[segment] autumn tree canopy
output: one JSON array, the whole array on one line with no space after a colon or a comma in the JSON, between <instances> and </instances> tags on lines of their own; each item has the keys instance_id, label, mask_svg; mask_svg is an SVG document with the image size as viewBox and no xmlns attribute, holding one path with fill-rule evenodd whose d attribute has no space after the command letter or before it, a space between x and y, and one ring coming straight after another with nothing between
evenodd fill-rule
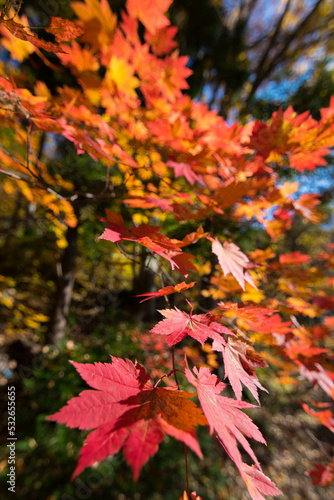
<instances>
[{"instance_id":1,"label":"autumn tree canopy","mask_svg":"<svg viewBox=\"0 0 334 500\"><path fill-rule=\"evenodd\" d=\"M147 268L154 277L154 287L139 293L138 302L165 297L165 307L159 309L160 319L149 328L149 337L156 345L158 365L148 359L146 365L111 355L112 363L72 363L89 387L48 419L89 431L74 475L122 449L136 481L144 465L157 451L166 434L182 442L201 458L202 454L196 435L196 426L207 426L237 467L253 500L281 492L264 473L248 438L265 444L265 438L244 410L260 405L260 391L268 390L258 378L256 369L266 370L270 364L280 384L299 384L302 379L322 389L328 400L313 403L319 412L303 401L305 411L333 431L331 406L334 384L331 343L333 296L333 244L329 243L315 255L285 250L280 245L296 219L317 224L325 220L317 194L302 192L293 175L326 166L334 140L334 97L316 120L308 111L298 115L291 106L276 110L267 121L254 119L231 123L224 120L223 102L233 98L233 90L247 89L246 104L277 64L285 65L289 52L305 48L308 22L317 19L317 44L322 36L330 46L328 31L331 14L321 0L304 13L304 2L286 2L275 14L275 29L270 28L262 44L261 34L243 24L248 34L236 48L235 56L242 60L245 53L254 70L252 87L233 84L230 70L213 71L213 63L205 73L213 100L210 106L186 93L193 61L180 53L176 29L170 22L167 11L178 12L180 2L128 0L118 17L106 0L72 1L73 20L51 16L50 25L39 31L29 27L26 16L15 15L13 2L7 2L0 19L1 40L8 53L7 63L0 66L1 136L0 156L3 192L9 197L16 194L41 214L55 236L61 256L56 306L51 322L54 335L46 338L51 342L64 335L75 275L74 266L80 227L88 208L94 207L96 245L107 244L111 264L125 258L137 273ZM257 2L242 2L238 12L230 7L226 23L220 27L220 43L241 22L258 23ZM24 69L28 66L46 65L50 71L64 75L52 89ZM308 474L319 484L325 486L333 480L331 461L325 466L319 465ZM0 297L9 318L16 301L4 276L5 286ZM261 236L242 245L242 236L251 225ZM207 363L199 362L198 354L206 349ZM293 180L282 180L282 172L291 172ZM246 387L252 402L241 400ZM210 308L203 307L203 298L212 300ZM218 92L219 86L226 86L222 100ZM169 296L179 295L173 308ZM248 466L243 450L254 463ZM215 13L228 6L215 6ZM191 401L197 395L200 404Z\"/></svg>"}]
</instances>

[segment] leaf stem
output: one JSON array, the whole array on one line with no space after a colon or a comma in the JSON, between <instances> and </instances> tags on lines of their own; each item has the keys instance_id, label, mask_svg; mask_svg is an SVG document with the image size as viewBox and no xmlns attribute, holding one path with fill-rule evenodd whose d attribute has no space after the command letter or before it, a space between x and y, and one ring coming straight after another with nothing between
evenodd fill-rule
<instances>
[{"instance_id":1,"label":"leaf stem","mask_svg":"<svg viewBox=\"0 0 334 500\"><path fill-rule=\"evenodd\" d=\"M179 387L179 385L176 372L175 365L175 354L174 347L172 347L172 363L174 375L175 381L177 386Z\"/></svg>"},{"instance_id":2,"label":"leaf stem","mask_svg":"<svg viewBox=\"0 0 334 500\"><path fill-rule=\"evenodd\" d=\"M188 469L187 454L186 445L184 442L184 453L185 457L186 477L186 484L187 496L189 500L189 490L188 473ZM175 369L175 355L174 346L172 349L172 356L173 370L176 383L179 389L179 385L176 372L182 370L179 370Z\"/></svg>"},{"instance_id":3,"label":"leaf stem","mask_svg":"<svg viewBox=\"0 0 334 500\"><path fill-rule=\"evenodd\" d=\"M184 450L185 458L186 476L186 484L187 496L189 500L189 490L188 473L188 469L187 454L186 445L184 442Z\"/></svg>"},{"instance_id":4,"label":"leaf stem","mask_svg":"<svg viewBox=\"0 0 334 500\"><path fill-rule=\"evenodd\" d=\"M163 379L163 378L170 377L173 375L174 375L176 382L178 390L179 390L179 385L177 381L177 378L175 372L179 372L185 374L185 372L181 370L177 369L175 369L170 372L171 373L166 374L159 378L157 382L155 384L153 388L154 389L156 389L159 384Z\"/></svg>"}]
</instances>

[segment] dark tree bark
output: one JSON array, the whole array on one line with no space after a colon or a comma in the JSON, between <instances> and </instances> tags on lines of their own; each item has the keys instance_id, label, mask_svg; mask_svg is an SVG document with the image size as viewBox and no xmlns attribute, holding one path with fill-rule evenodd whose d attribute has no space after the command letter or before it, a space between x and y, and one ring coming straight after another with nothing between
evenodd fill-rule
<instances>
[{"instance_id":1,"label":"dark tree bark","mask_svg":"<svg viewBox=\"0 0 334 500\"><path fill-rule=\"evenodd\" d=\"M75 227L68 227L66 236L67 244L61 259L57 266L57 272L58 276L57 281L57 289L55 298L50 317L50 321L48 331L46 338L46 343L56 344L65 337L66 334L67 318L70 306L75 278L75 264L77 253L78 225ZM74 210L78 219L79 213L78 208Z\"/></svg>"}]
</instances>

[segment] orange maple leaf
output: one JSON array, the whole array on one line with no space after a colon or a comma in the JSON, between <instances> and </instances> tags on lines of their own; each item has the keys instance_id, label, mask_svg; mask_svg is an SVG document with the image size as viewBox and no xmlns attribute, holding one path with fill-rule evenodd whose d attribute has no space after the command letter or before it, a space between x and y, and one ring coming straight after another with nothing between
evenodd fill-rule
<instances>
[{"instance_id":1,"label":"orange maple leaf","mask_svg":"<svg viewBox=\"0 0 334 500\"><path fill-rule=\"evenodd\" d=\"M173 39L177 32L177 28L173 26L169 26L156 30L154 34L148 31L145 34L145 39L150 46L152 50L156 55L160 56L168 54L177 46L177 42L173 40Z\"/></svg>"},{"instance_id":2,"label":"orange maple leaf","mask_svg":"<svg viewBox=\"0 0 334 500\"><path fill-rule=\"evenodd\" d=\"M312 410L306 403L302 404L304 410L310 415L316 418L325 426L333 432L334 432L334 417L332 412L329 408L318 412ZM331 403L322 403L312 402L313 405L319 407L326 407L330 406Z\"/></svg>"},{"instance_id":3,"label":"orange maple leaf","mask_svg":"<svg viewBox=\"0 0 334 500\"><path fill-rule=\"evenodd\" d=\"M112 41L117 22L117 17L111 10L108 0L85 0L85 2L71 2L71 7L83 24L85 31L84 35L82 37L82 41L91 44L91 46L97 49L103 49L108 47Z\"/></svg>"},{"instance_id":4,"label":"orange maple leaf","mask_svg":"<svg viewBox=\"0 0 334 500\"><path fill-rule=\"evenodd\" d=\"M97 71L99 68L99 64L98 60L92 53L89 49L83 47L74 41L67 49L67 53L61 54L58 56L64 65L70 66L71 70L78 73L86 71Z\"/></svg>"},{"instance_id":5,"label":"orange maple leaf","mask_svg":"<svg viewBox=\"0 0 334 500\"><path fill-rule=\"evenodd\" d=\"M169 25L170 23L167 17L164 15L167 10L172 2L172 0L141 0L140 2L137 0L127 0L127 9L130 15L130 16L138 18L149 32L154 33L159 29L163 28Z\"/></svg>"},{"instance_id":6,"label":"orange maple leaf","mask_svg":"<svg viewBox=\"0 0 334 500\"><path fill-rule=\"evenodd\" d=\"M188 284L184 282L181 283L174 286L167 286L161 289L156 292L147 293L136 295L136 297L146 297L148 298L142 300L140 303L145 302L143 301L149 300L155 297L169 295L174 293L178 293L192 287L196 284L196 282L192 282Z\"/></svg>"},{"instance_id":7,"label":"orange maple leaf","mask_svg":"<svg viewBox=\"0 0 334 500\"><path fill-rule=\"evenodd\" d=\"M288 254L282 254L279 256L279 260L280 264L285 265L297 265L299 266L301 264L308 263L312 260L310 256L306 254L302 254L298 251L296 251Z\"/></svg>"}]
</instances>

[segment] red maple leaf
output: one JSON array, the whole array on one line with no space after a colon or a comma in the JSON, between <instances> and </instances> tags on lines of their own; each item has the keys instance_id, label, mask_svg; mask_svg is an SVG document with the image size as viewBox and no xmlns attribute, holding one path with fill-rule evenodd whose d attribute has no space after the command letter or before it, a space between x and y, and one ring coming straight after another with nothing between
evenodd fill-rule
<instances>
[{"instance_id":1,"label":"red maple leaf","mask_svg":"<svg viewBox=\"0 0 334 500\"><path fill-rule=\"evenodd\" d=\"M285 254L280 254L279 259L280 264L287 266L288 265L294 265L298 266L304 263L308 263L312 260L310 256L306 254L302 254L298 251L293 252Z\"/></svg>"},{"instance_id":2,"label":"red maple leaf","mask_svg":"<svg viewBox=\"0 0 334 500\"><path fill-rule=\"evenodd\" d=\"M225 377L228 377L237 399L241 399L242 395L242 383L247 387L258 402L259 404L258 388L267 392L268 392L261 384L258 379L255 372L254 367L264 367L268 366L254 350L252 347L242 340L229 337L225 343L225 345L216 341L213 342L213 350L223 352L224 365L225 371Z\"/></svg>"},{"instance_id":3,"label":"red maple leaf","mask_svg":"<svg viewBox=\"0 0 334 500\"><path fill-rule=\"evenodd\" d=\"M194 257L193 255L185 252L180 251L176 252L171 251L170 253L169 251L169 257L171 258L172 262L172 269L177 268L187 279L188 275L188 270L198 271L197 270L197 269L193 263L191 261Z\"/></svg>"},{"instance_id":4,"label":"red maple leaf","mask_svg":"<svg viewBox=\"0 0 334 500\"><path fill-rule=\"evenodd\" d=\"M104 239L113 242L119 242L123 240L135 241L171 262L172 269L178 269L186 277L188 276L187 269L196 270L195 266L189 260L194 258L192 255L182 252L174 242L164 235L159 232L160 226L143 225L129 229L125 227L124 221L121 215L110 211L106 210L107 216L107 220L101 218L102 221L107 222L108 226L100 237L100 239Z\"/></svg>"},{"instance_id":5,"label":"red maple leaf","mask_svg":"<svg viewBox=\"0 0 334 500\"><path fill-rule=\"evenodd\" d=\"M184 282L181 283L174 286L167 286L155 292L148 293L136 295L136 297L146 297L148 298L142 300L140 303L145 302L143 301L149 300L155 297L169 295L174 293L178 293L184 290L188 289L192 287L196 284L196 282L192 282L188 284Z\"/></svg>"},{"instance_id":6,"label":"red maple leaf","mask_svg":"<svg viewBox=\"0 0 334 500\"><path fill-rule=\"evenodd\" d=\"M126 459L133 471L134 480L137 479L143 466L158 450L159 445L166 434L184 442L200 457L202 456L195 434L195 426L206 425L207 421L201 410L190 400L194 394L167 388L153 387L143 366L138 363L134 364L129 360L112 357L112 364L104 363L86 364L72 363L85 381L96 390L85 390L77 397L72 398L60 411L46 418L69 426L87 430L96 429L86 437L78 464L73 474L73 479L88 466L118 452L122 447Z\"/></svg>"},{"instance_id":7,"label":"red maple leaf","mask_svg":"<svg viewBox=\"0 0 334 500\"><path fill-rule=\"evenodd\" d=\"M249 147L255 149L259 155L261 155L265 160L269 156L270 152L275 148L275 133L267 124L255 121L253 125L252 135L250 139Z\"/></svg>"},{"instance_id":8,"label":"red maple leaf","mask_svg":"<svg viewBox=\"0 0 334 500\"><path fill-rule=\"evenodd\" d=\"M244 291L245 289L245 281L252 285L255 289L256 287L250 274L246 269L252 266L247 256L240 250L238 246L230 242L225 242L222 246L217 238L212 241L212 251L218 258L219 263L223 271L225 276L231 273L237 280Z\"/></svg>"},{"instance_id":9,"label":"red maple leaf","mask_svg":"<svg viewBox=\"0 0 334 500\"><path fill-rule=\"evenodd\" d=\"M222 335L235 335L230 330L219 323L212 320L211 315L196 315L188 314L176 308L174 309L167 309L158 311L166 318L158 323L151 331L152 333L164 335L168 335L167 343L169 347L173 346L182 340L188 335L190 336L199 342L204 346L204 342L209 338L216 340L222 343L226 342Z\"/></svg>"},{"instance_id":10,"label":"red maple leaf","mask_svg":"<svg viewBox=\"0 0 334 500\"><path fill-rule=\"evenodd\" d=\"M46 32L53 34L57 42L66 42L72 40L76 38L84 33L83 29L67 19L63 19L59 17L51 17L51 22L48 28L44 28Z\"/></svg>"},{"instance_id":11,"label":"red maple leaf","mask_svg":"<svg viewBox=\"0 0 334 500\"><path fill-rule=\"evenodd\" d=\"M318 464L312 464L314 468L306 473L312 480L312 484L325 487L330 485L334 480L334 461L330 462L326 466Z\"/></svg>"},{"instance_id":12,"label":"red maple leaf","mask_svg":"<svg viewBox=\"0 0 334 500\"><path fill-rule=\"evenodd\" d=\"M232 460L240 467L242 463L241 455L237 445L238 441L251 457L259 468L260 467L257 459L246 438L253 438L265 444L265 440L259 430L248 416L239 410L242 408L253 408L254 405L238 400L236 400L219 395L224 389L227 386L219 380L216 375L212 374L208 368L202 366L200 369L194 368L195 377L187 366L185 373L188 380L197 390L200 403L204 413L209 423L211 433L215 430L223 446Z\"/></svg>"},{"instance_id":13,"label":"red maple leaf","mask_svg":"<svg viewBox=\"0 0 334 500\"><path fill-rule=\"evenodd\" d=\"M35 46L50 52L59 53L66 53L66 47L54 42L45 41L34 34L27 32L26 29L29 30L29 26L25 26L11 19L6 20L0 17L0 24L6 28L13 36L24 41L28 41ZM47 28L43 28L48 32L54 34L57 42L71 40L79 36L83 33L83 30L72 22L71 21L55 17L51 17L51 25Z\"/></svg>"}]
</instances>

